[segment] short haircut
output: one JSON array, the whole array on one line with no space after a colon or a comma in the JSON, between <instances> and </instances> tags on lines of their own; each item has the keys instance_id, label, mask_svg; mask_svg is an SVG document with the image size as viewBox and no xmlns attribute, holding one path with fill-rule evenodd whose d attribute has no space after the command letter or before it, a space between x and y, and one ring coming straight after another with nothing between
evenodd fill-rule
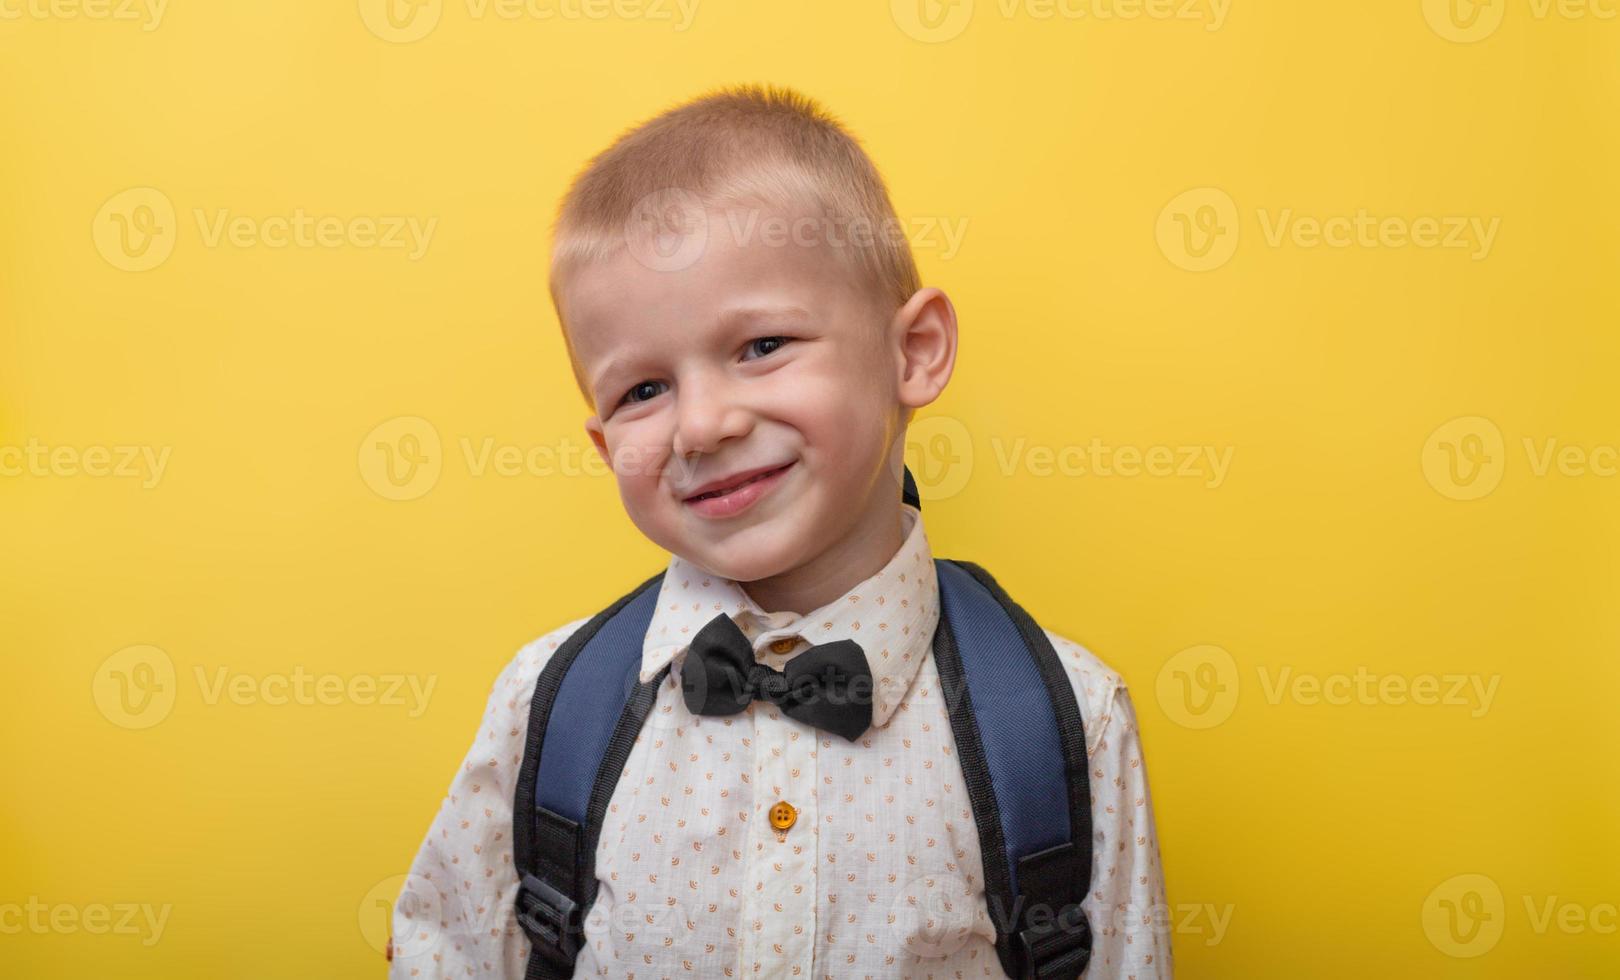
<instances>
[{"instance_id":1,"label":"short haircut","mask_svg":"<svg viewBox=\"0 0 1620 980\"><path fill-rule=\"evenodd\" d=\"M898 310L921 286L915 261L880 174L854 136L815 100L786 87L743 84L704 93L630 129L590 160L572 182L559 207L552 235L549 293L561 320L560 285L579 266L614 254L662 231L688 232L670 223L707 217L706 210L751 206L775 213L810 216L839 229L828 235L872 296ZM590 395L564 324L564 338L581 392Z\"/></svg>"}]
</instances>

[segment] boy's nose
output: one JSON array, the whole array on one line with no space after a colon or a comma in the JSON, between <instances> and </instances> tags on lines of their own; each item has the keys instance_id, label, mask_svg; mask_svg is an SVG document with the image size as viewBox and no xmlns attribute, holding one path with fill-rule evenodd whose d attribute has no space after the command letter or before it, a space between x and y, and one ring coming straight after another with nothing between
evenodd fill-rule
<instances>
[{"instance_id":1,"label":"boy's nose","mask_svg":"<svg viewBox=\"0 0 1620 980\"><path fill-rule=\"evenodd\" d=\"M696 453L714 453L726 439L747 435L752 426L752 412L731 398L722 388L690 388L678 396L677 421L673 449L681 457Z\"/></svg>"}]
</instances>

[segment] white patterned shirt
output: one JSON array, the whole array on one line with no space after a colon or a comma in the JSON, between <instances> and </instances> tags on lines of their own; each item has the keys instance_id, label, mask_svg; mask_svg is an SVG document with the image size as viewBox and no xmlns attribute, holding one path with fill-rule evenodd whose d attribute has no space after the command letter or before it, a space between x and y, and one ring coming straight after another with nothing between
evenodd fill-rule
<instances>
[{"instance_id":1,"label":"white patterned shirt","mask_svg":"<svg viewBox=\"0 0 1620 980\"><path fill-rule=\"evenodd\" d=\"M885 568L810 614L765 613L740 586L672 555L643 645L642 682L672 663L608 805L596 853L597 898L585 917L575 977L651 978L1004 978L994 947L995 929L985 897L980 843L931 646L939 611L938 581L919 510L905 504L903 545ZM394 912L391 977L523 977L530 943L515 921L512 809L534 687L545 662L587 617L560 627L521 649L495 682L480 728L417 855ZM1172 966L1162 873L1146 774L1132 703L1121 678L1081 646L1045 630L1067 672L1084 718L1093 812L1092 881L1083 906L1095 934L1088 978L1169 978ZM872 726L853 743L794 720L764 700L733 716L695 716L685 707L678 676L689 643L702 626L720 612L731 616L754 645L758 661L777 668L810 645L850 638L863 647L875 678ZM781 800L797 808L797 819L784 834L773 830L767 814Z\"/></svg>"}]
</instances>

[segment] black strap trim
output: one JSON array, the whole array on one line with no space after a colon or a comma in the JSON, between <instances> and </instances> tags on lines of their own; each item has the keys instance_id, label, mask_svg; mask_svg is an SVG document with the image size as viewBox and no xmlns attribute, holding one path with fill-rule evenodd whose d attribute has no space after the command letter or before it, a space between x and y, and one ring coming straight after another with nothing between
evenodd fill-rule
<instances>
[{"instance_id":1,"label":"black strap trim","mask_svg":"<svg viewBox=\"0 0 1620 980\"><path fill-rule=\"evenodd\" d=\"M1092 933L1082 905L1089 884L1090 840L1070 841L1020 858L1018 875L1023 901L1022 928L1018 930L1015 945L1020 954L1021 963L1032 971L1030 975L1037 978L1077 978L1090 960Z\"/></svg>"},{"instance_id":2,"label":"black strap trim","mask_svg":"<svg viewBox=\"0 0 1620 980\"><path fill-rule=\"evenodd\" d=\"M1045 632L1025 610L1009 597L989 573L978 564L956 559L955 564L967 571L991 593L1008 613L1037 663L1051 699L1062 740L1067 771L1072 841L1087 841L1083 859L1084 880L1089 882L1091 861L1089 844L1092 838L1091 804L1089 786L1089 765L1083 719L1067 670L1060 661Z\"/></svg>"},{"instance_id":3,"label":"black strap trim","mask_svg":"<svg viewBox=\"0 0 1620 980\"><path fill-rule=\"evenodd\" d=\"M902 503L921 509L921 501L917 485L911 471L903 463Z\"/></svg>"},{"instance_id":4,"label":"black strap trim","mask_svg":"<svg viewBox=\"0 0 1620 980\"><path fill-rule=\"evenodd\" d=\"M1004 924L1010 917L1011 886L1005 852L1005 837L983 747L953 630L943 613L943 606L934 637L933 650L954 737L980 842L987 900L997 935L996 950L1004 971L1011 977L1017 977L1017 953L1012 947Z\"/></svg>"},{"instance_id":5,"label":"black strap trim","mask_svg":"<svg viewBox=\"0 0 1620 980\"><path fill-rule=\"evenodd\" d=\"M595 778L582 840L584 853L579 857L583 871L580 903L582 909L589 909L597 895L599 883L594 874L595 855L607 809L634 744L656 699L658 690L670 672L670 664L666 664L648 682L639 684L627 702Z\"/></svg>"},{"instance_id":6,"label":"black strap trim","mask_svg":"<svg viewBox=\"0 0 1620 980\"><path fill-rule=\"evenodd\" d=\"M585 827L535 804L536 783L549 717L562 682L577 657L602 626L645 590L659 587L665 572L658 572L572 633L549 659L536 682L532 698L523 759L514 792L513 827L514 864L520 880L516 911L518 923L532 942L526 973L527 980L568 980L582 935L582 917L595 898L594 852L605 807L668 666L647 684L639 684L626 703L594 782Z\"/></svg>"},{"instance_id":7,"label":"black strap trim","mask_svg":"<svg viewBox=\"0 0 1620 980\"><path fill-rule=\"evenodd\" d=\"M996 951L1004 971L1011 977L1041 979L1080 976L1089 960L1092 935L1080 905L1091 881L1091 822L1088 762L1081 713L1066 672L1041 627L979 566L965 560L951 560L987 589L1013 620L1027 649L1036 660L1054 710L1063 750L1070 807L1070 841L1019 859L1020 896L1014 899L1003 828L984 750L954 632L942 610L934 641L933 650L981 845L987 903L997 934Z\"/></svg>"}]
</instances>

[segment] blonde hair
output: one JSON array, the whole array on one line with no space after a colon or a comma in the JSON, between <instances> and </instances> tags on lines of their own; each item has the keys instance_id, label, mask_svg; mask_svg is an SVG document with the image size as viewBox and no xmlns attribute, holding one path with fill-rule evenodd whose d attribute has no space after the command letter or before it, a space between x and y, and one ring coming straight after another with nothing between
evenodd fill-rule
<instances>
[{"instance_id":1,"label":"blonde hair","mask_svg":"<svg viewBox=\"0 0 1620 980\"><path fill-rule=\"evenodd\" d=\"M560 322L559 286L574 269L670 231L685 236L694 220L707 220L706 210L751 204L786 214L809 212L815 219L849 228L838 251L874 296L898 310L921 286L916 264L880 174L857 140L815 100L786 87L743 84L706 93L669 109L627 131L589 161L572 182L559 207L552 234L549 291ZM581 391L590 397L564 324L564 337ZM664 268L680 269L681 256L675 255Z\"/></svg>"}]
</instances>

